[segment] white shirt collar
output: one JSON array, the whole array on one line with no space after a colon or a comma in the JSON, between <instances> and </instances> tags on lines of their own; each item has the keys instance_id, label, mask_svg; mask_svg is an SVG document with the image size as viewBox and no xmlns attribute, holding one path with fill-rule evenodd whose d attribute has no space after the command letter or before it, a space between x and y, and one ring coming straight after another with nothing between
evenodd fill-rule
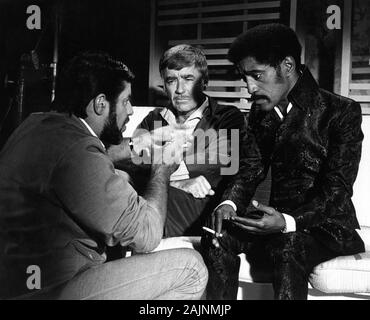
<instances>
[{"instance_id":1,"label":"white shirt collar","mask_svg":"<svg viewBox=\"0 0 370 320\"><path fill-rule=\"evenodd\" d=\"M284 118L284 117L278 106L275 106L274 109L275 111L278 115L281 120L285 119ZM289 113L293 106L291 102L290 102L287 107L287 114Z\"/></svg>"},{"instance_id":2,"label":"white shirt collar","mask_svg":"<svg viewBox=\"0 0 370 320\"><path fill-rule=\"evenodd\" d=\"M94 131L92 129L87 123L84 119L80 118L79 118L81 121L86 127L90 133L94 136L98 138L98 137Z\"/></svg>"},{"instance_id":3,"label":"white shirt collar","mask_svg":"<svg viewBox=\"0 0 370 320\"><path fill-rule=\"evenodd\" d=\"M87 123L84 119L80 118L79 118L81 121L86 127L91 134L92 135L97 138L98 138L104 148L105 151L105 147L104 145L97 135Z\"/></svg>"},{"instance_id":4,"label":"white shirt collar","mask_svg":"<svg viewBox=\"0 0 370 320\"><path fill-rule=\"evenodd\" d=\"M208 97L207 96L205 100L199 108L195 110L185 122L185 123L196 119L201 120L204 111L209 105Z\"/></svg>"},{"instance_id":5,"label":"white shirt collar","mask_svg":"<svg viewBox=\"0 0 370 320\"><path fill-rule=\"evenodd\" d=\"M196 109L184 123L184 124L188 124L195 129L196 126L201 119L203 115L204 110L209 106L209 101L207 96L204 102L203 102L201 106ZM173 125L177 124L176 118L172 111L168 108L164 108L161 112L162 117L167 121L169 125ZM192 122L191 124L189 123Z\"/></svg>"}]
</instances>

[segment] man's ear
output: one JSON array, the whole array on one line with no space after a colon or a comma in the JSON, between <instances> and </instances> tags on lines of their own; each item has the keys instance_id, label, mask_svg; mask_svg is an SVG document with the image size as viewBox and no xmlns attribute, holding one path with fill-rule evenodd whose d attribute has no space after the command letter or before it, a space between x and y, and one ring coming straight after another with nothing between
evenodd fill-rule
<instances>
[{"instance_id":1,"label":"man's ear","mask_svg":"<svg viewBox=\"0 0 370 320\"><path fill-rule=\"evenodd\" d=\"M169 97L169 94L167 90L166 83L164 78L162 78L163 87L163 91L166 96Z\"/></svg>"},{"instance_id":2,"label":"man's ear","mask_svg":"<svg viewBox=\"0 0 370 320\"><path fill-rule=\"evenodd\" d=\"M295 73L296 69L296 64L294 59L292 56L288 56L282 61L281 66L282 70L284 70L284 72L288 77L293 74Z\"/></svg>"},{"instance_id":3,"label":"man's ear","mask_svg":"<svg viewBox=\"0 0 370 320\"><path fill-rule=\"evenodd\" d=\"M165 83L164 82L163 80L163 92L168 98L168 94Z\"/></svg>"},{"instance_id":4,"label":"man's ear","mask_svg":"<svg viewBox=\"0 0 370 320\"><path fill-rule=\"evenodd\" d=\"M99 94L99 95L95 97L94 102L93 108L94 106L94 112L98 115L102 115L106 109L107 108L109 107L108 102L106 99L106 96L103 94Z\"/></svg>"},{"instance_id":5,"label":"man's ear","mask_svg":"<svg viewBox=\"0 0 370 320\"><path fill-rule=\"evenodd\" d=\"M207 88L208 83L206 83L204 79L200 80L202 81L202 89L204 92Z\"/></svg>"}]
</instances>

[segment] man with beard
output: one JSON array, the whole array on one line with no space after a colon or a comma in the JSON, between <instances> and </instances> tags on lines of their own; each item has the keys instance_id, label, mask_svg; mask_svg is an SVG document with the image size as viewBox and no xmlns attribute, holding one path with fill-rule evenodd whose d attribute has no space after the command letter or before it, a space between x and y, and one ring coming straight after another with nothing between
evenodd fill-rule
<instances>
[{"instance_id":1,"label":"man with beard","mask_svg":"<svg viewBox=\"0 0 370 320\"><path fill-rule=\"evenodd\" d=\"M141 198L130 184L125 173L115 170L102 141L107 145L120 143L125 125L132 113L130 99L133 74L124 64L103 53L86 52L77 56L69 63L61 77L53 106L54 112L31 114L11 136L0 154L0 298L42 299L197 299L202 295L207 281L207 271L200 256L196 251L187 249L172 250L149 254L140 254L106 263L106 246L129 246L137 253L145 253L154 250L161 240L166 214L167 192L169 177L177 169L180 158L166 164L154 161L151 167L151 177L147 192ZM164 156L183 147L175 140L166 144L160 149Z\"/></svg>"},{"instance_id":2,"label":"man with beard","mask_svg":"<svg viewBox=\"0 0 370 320\"><path fill-rule=\"evenodd\" d=\"M209 286L206 291L211 299L236 299L240 259L237 255L244 251L252 265L270 270L276 299L307 299L309 274L316 265L341 255L351 255L364 251L364 243L355 230L359 226L351 200L353 184L356 178L360 159L363 136L361 129L361 107L357 102L331 93L319 88L308 69L300 66L301 47L293 30L281 24L269 24L255 27L238 37L233 43L229 51L229 58L239 70L254 101L249 114L247 132L242 145L240 171L225 191L222 200L230 200L237 206L237 210L228 204L221 205L214 213L211 225L217 232L216 237L207 236L202 239L205 261L209 269ZM245 213L260 181L264 180L270 167L272 178L270 205L251 201L257 212Z\"/></svg>"}]
</instances>

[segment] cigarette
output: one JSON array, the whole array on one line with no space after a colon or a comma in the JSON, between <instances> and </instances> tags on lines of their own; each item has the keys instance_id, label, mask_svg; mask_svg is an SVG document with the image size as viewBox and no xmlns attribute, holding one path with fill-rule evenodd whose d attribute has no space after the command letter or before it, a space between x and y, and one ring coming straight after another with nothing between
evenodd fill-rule
<instances>
[{"instance_id":1,"label":"cigarette","mask_svg":"<svg viewBox=\"0 0 370 320\"><path fill-rule=\"evenodd\" d=\"M217 232L207 227L203 226L202 228L204 228L202 229L214 235L218 234L217 233ZM222 237L222 234L219 234L219 237Z\"/></svg>"}]
</instances>

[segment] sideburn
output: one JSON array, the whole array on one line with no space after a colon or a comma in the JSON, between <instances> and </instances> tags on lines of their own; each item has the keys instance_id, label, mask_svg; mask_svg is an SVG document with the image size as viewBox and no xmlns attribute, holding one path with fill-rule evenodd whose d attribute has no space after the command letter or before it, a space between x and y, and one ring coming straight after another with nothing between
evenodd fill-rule
<instances>
[{"instance_id":1,"label":"sideburn","mask_svg":"<svg viewBox=\"0 0 370 320\"><path fill-rule=\"evenodd\" d=\"M277 83L283 83L284 81L284 79L282 73L281 67L279 64L276 68L276 77Z\"/></svg>"},{"instance_id":2,"label":"sideburn","mask_svg":"<svg viewBox=\"0 0 370 320\"><path fill-rule=\"evenodd\" d=\"M119 145L122 141L123 139L122 134L117 124L117 116L115 108L116 106L116 101L113 102L115 103L111 103L111 106L115 106L110 108L109 113L108 119L104 126L104 127L100 136L100 140L102 141L106 148L108 148L112 145Z\"/></svg>"},{"instance_id":3,"label":"sideburn","mask_svg":"<svg viewBox=\"0 0 370 320\"><path fill-rule=\"evenodd\" d=\"M199 107L202 102L204 101L205 97L205 95L203 91L205 90L205 84L203 79L199 79L195 84L193 90L193 95L198 107Z\"/></svg>"}]
</instances>

